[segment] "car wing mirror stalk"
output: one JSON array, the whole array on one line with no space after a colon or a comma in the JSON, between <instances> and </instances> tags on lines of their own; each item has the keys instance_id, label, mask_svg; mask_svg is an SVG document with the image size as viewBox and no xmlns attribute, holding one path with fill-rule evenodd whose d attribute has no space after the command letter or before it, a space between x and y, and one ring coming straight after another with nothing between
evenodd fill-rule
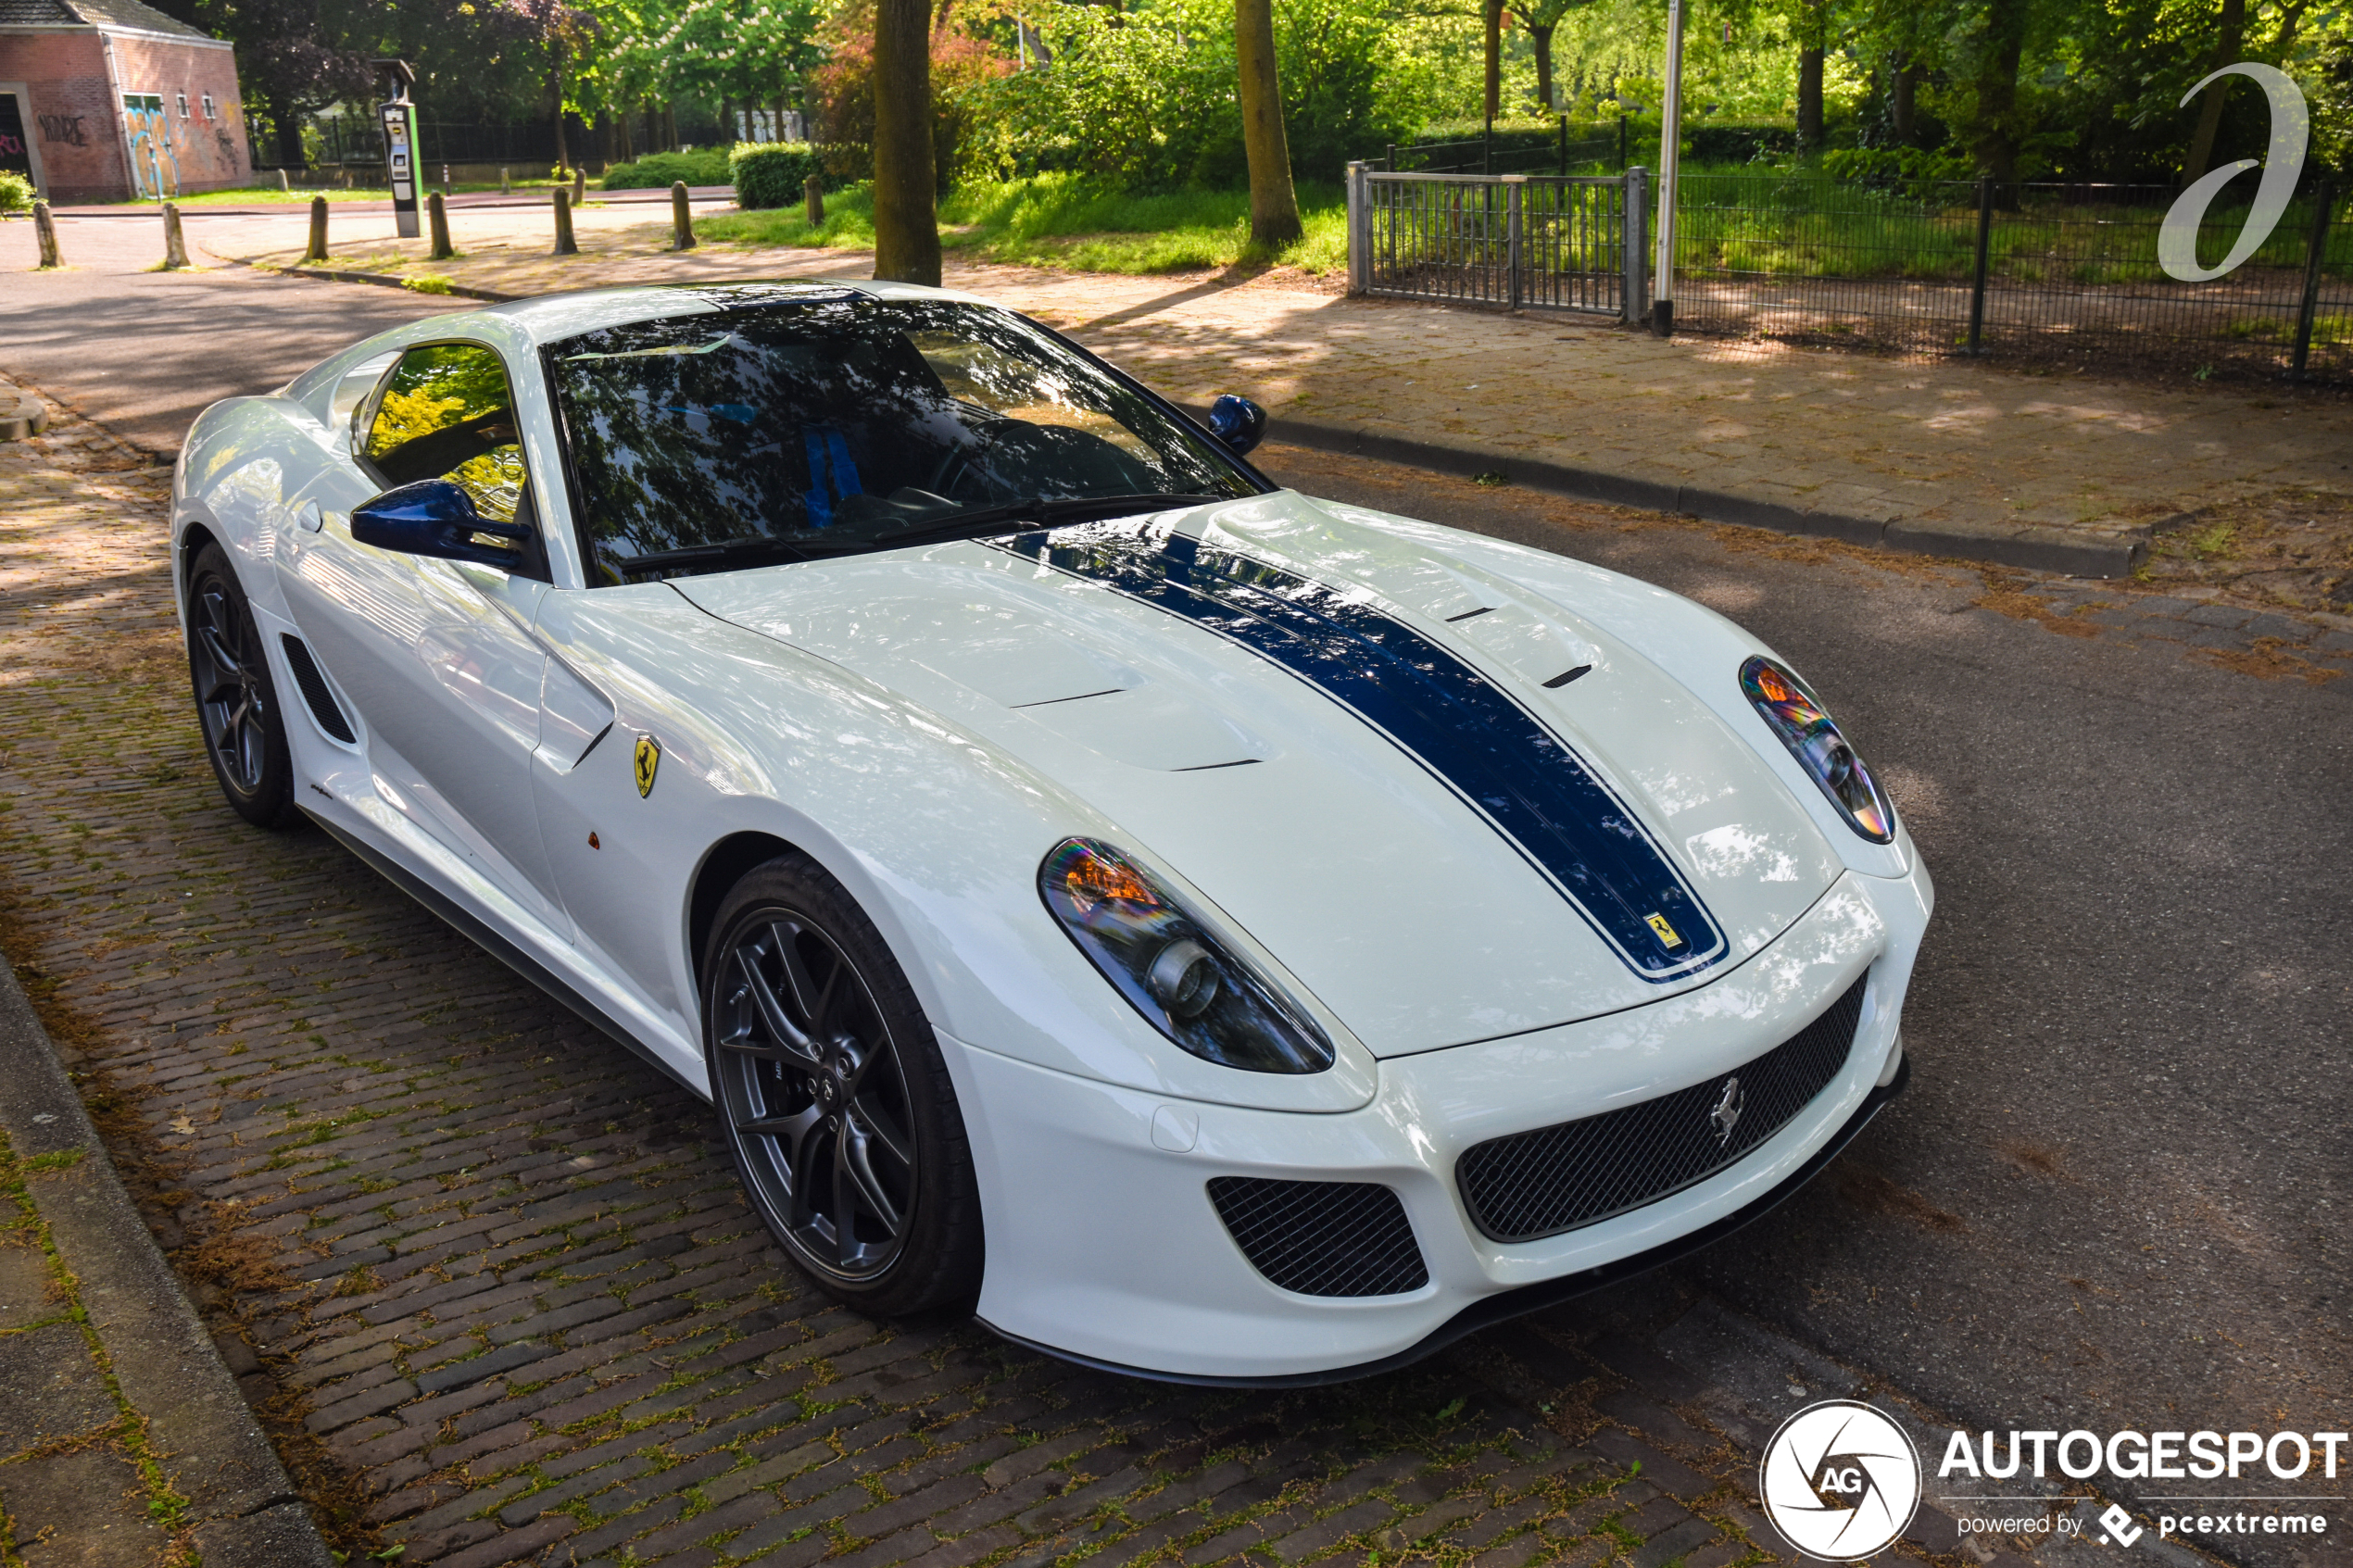
<instances>
[{"instance_id":1,"label":"car wing mirror stalk","mask_svg":"<svg viewBox=\"0 0 2353 1568\"><path fill-rule=\"evenodd\" d=\"M1216 398L1211 409L1208 421L1211 432L1236 456L1245 456L1259 445L1265 435L1268 416L1264 408L1250 399L1229 393Z\"/></svg>"},{"instance_id":2,"label":"car wing mirror stalk","mask_svg":"<svg viewBox=\"0 0 2353 1568\"><path fill-rule=\"evenodd\" d=\"M536 553L535 530L522 524L499 522L484 517L464 487L447 479L427 479L395 487L374 497L350 514L350 535L358 543L400 553L477 563L527 573ZM479 542L478 535L516 541L513 546L495 546Z\"/></svg>"}]
</instances>

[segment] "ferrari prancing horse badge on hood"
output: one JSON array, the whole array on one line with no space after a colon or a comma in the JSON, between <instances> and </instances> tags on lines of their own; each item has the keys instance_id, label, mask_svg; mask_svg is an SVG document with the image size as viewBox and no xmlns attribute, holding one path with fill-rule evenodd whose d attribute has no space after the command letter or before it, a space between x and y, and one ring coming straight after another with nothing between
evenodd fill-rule
<instances>
[{"instance_id":1,"label":"ferrari prancing horse badge on hood","mask_svg":"<svg viewBox=\"0 0 2353 1568\"><path fill-rule=\"evenodd\" d=\"M635 774L636 785L641 797L648 797L653 786L661 753L659 746L650 735L641 735L637 740L635 751Z\"/></svg>"}]
</instances>

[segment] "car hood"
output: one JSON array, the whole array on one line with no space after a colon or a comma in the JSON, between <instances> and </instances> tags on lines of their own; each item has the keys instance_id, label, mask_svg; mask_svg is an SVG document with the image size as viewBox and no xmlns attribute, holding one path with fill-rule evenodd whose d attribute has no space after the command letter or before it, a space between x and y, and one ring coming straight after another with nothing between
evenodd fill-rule
<instances>
[{"instance_id":1,"label":"car hood","mask_svg":"<svg viewBox=\"0 0 2353 1568\"><path fill-rule=\"evenodd\" d=\"M944 736L997 749L1085 801L1124 847L1139 851L1271 954L1376 1055L1394 1056L1570 1022L1695 988L1769 944L1832 884L1840 861L1756 748L1682 684L1600 626L1448 551L1424 530L1410 537L1288 492L1190 510L853 558L677 580L672 585L708 613L851 670L940 717Z\"/></svg>"}]
</instances>

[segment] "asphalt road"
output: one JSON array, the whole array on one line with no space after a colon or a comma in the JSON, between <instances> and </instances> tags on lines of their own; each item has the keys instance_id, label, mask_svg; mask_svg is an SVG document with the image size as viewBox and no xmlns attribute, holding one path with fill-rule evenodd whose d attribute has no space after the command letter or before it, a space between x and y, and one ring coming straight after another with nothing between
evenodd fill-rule
<instances>
[{"instance_id":1,"label":"asphalt road","mask_svg":"<svg viewBox=\"0 0 2353 1568\"><path fill-rule=\"evenodd\" d=\"M2195 660L2175 646L2062 636L1981 607L1978 572L1906 562L1876 567L1804 541L1782 546L1301 450L1268 453L1269 471L1302 487L1590 558L1691 595L1751 626L1815 680L1891 787L1937 878L1941 901L1906 1014L1914 1085L1831 1173L1789 1208L1688 1266L1708 1288L1979 1428L2331 1430L2353 1428L2353 1050L2349 1050L2353 683L2263 679ZM274 385L334 345L446 305L386 289L269 279L240 270L157 276L128 242L115 255L82 224L69 236L82 270L12 280L0 306L0 365L161 452L213 397ZM2301 1490L2344 1497L2353 1482L2314 1477ZM11 267L20 234L0 235L0 267ZM2288 1562L2261 1542L2233 1555ZM2243 1491L2285 1490L2259 1471Z\"/></svg>"}]
</instances>

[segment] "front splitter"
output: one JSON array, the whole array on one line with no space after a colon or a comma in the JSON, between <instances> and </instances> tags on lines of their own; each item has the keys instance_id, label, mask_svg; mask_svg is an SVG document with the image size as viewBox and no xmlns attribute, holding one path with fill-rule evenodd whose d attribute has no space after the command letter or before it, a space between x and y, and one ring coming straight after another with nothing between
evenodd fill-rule
<instances>
[{"instance_id":1,"label":"front splitter","mask_svg":"<svg viewBox=\"0 0 2353 1568\"><path fill-rule=\"evenodd\" d=\"M1781 1183L1744 1207L1665 1244L1592 1269L1497 1293L1474 1303L1405 1350L1362 1363L1296 1374L1261 1376L1227 1376L1168 1372L1110 1361L1070 1352L1013 1334L979 1317L975 1320L1013 1344L1076 1364L1147 1380L1200 1386L1273 1389L1315 1386L1351 1381L1408 1366L1481 1329L1614 1286L1700 1251L1768 1214L1809 1184L1879 1112L1908 1085L1912 1067L1906 1052L1893 1081L1874 1088L1856 1111L1812 1156Z\"/></svg>"}]
</instances>

